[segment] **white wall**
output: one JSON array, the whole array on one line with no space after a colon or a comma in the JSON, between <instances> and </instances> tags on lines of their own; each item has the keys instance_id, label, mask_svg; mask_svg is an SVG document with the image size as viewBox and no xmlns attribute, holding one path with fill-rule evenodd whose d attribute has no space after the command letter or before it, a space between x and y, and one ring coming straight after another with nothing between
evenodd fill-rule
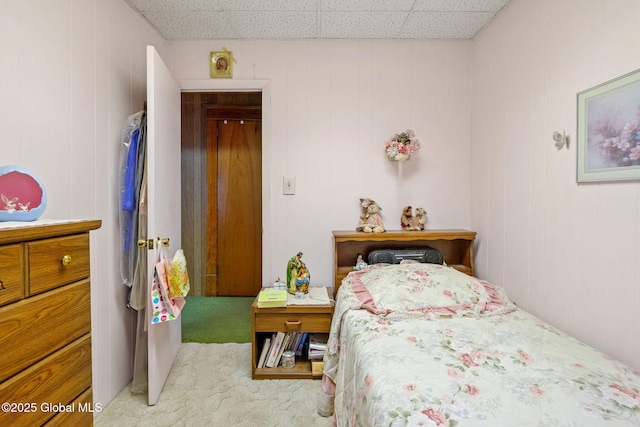
<instances>
[{"instance_id":1,"label":"white wall","mask_svg":"<svg viewBox=\"0 0 640 427\"><path fill-rule=\"evenodd\" d=\"M333 253L332 230L355 230L359 215L359 197L371 197L380 203L386 228L398 230L402 206L426 207L428 214L428 228L468 228L470 221L469 205L470 119L470 81L471 42L465 41L224 41L205 42L171 42L168 46L173 76L180 81L209 79L209 53L224 47L232 51L237 62L233 68L233 81L266 80L270 82L270 110L269 149L266 153L266 182L269 187L264 203L272 218L264 226L271 238L263 244L267 256L263 274L263 285L285 276L287 260L299 251L310 270L312 285L332 285ZM403 186L399 185L397 167L384 156L384 142L394 134L412 128L423 145L420 152L403 166ZM282 176L296 176L296 195L287 197L282 194Z\"/></svg>"},{"instance_id":2,"label":"white wall","mask_svg":"<svg viewBox=\"0 0 640 427\"><path fill-rule=\"evenodd\" d=\"M118 266L117 175L120 135L126 116L142 109L146 94L146 70L145 45L154 43L162 53L164 42L123 0L3 0L0 4L0 153L0 165L13 164L22 166L38 177L47 191L48 203L42 218L59 219L77 218L102 219L102 228L91 234L93 375L94 401L106 404L131 380L131 366L133 315L126 307L127 295L120 281Z\"/></svg>"},{"instance_id":3,"label":"white wall","mask_svg":"<svg viewBox=\"0 0 640 427\"><path fill-rule=\"evenodd\" d=\"M576 184L576 93L640 68L640 46L637 42L637 22L640 15L640 2L633 0L516 0L473 42L473 102L471 200L472 228L479 233L476 267L479 275L505 288L510 296L522 307L635 368L640 367L640 182ZM569 150L556 151L551 135L556 130L570 135Z\"/></svg>"}]
</instances>

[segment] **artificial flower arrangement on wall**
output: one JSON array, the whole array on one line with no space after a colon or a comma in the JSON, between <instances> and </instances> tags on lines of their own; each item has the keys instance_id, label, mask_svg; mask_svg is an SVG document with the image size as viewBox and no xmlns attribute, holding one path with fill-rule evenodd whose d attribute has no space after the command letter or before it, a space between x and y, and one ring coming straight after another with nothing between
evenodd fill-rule
<instances>
[{"instance_id":1,"label":"artificial flower arrangement on wall","mask_svg":"<svg viewBox=\"0 0 640 427\"><path fill-rule=\"evenodd\" d=\"M403 200L402 187L402 163L418 153L420 147L420 143L413 130L408 129L403 132L394 134L385 144L385 152L388 159L398 163L398 178L400 193L400 199ZM412 206L405 206L401 215L400 223L402 231L421 231L425 229L426 218L427 214L425 208L418 208L414 215Z\"/></svg>"},{"instance_id":2,"label":"artificial flower arrangement on wall","mask_svg":"<svg viewBox=\"0 0 640 427\"><path fill-rule=\"evenodd\" d=\"M408 160L420 150L420 142L415 136L414 130L408 129L406 131L394 134L392 138L385 142L385 151L389 160L396 161L403 161Z\"/></svg>"}]
</instances>

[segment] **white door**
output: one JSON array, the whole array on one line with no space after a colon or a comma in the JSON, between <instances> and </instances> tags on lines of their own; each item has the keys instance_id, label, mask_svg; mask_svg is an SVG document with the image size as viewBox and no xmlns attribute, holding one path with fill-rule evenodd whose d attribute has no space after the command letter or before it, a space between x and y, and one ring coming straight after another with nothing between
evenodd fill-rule
<instances>
[{"instance_id":1,"label":"white door","mask_svg":"<svg viewBox=\"0 0 640 427\"><path fill-rule=\"evenodd\" d=\"M180 99L180 89L154 47L147 46L147 184L148 220L147 235L148 239L169 238L168 253L172 256L175 251L181 247L181 200ZM152 310L147 309L148 327L148 405L155 405L169 373L181 343L181 317L172 321L150 325ZM148 271L147 283L150 287L156 261L155 250L149 250L148 255ZM152 307L150 292L147 307Z\"/></svg>"}]
</instances>

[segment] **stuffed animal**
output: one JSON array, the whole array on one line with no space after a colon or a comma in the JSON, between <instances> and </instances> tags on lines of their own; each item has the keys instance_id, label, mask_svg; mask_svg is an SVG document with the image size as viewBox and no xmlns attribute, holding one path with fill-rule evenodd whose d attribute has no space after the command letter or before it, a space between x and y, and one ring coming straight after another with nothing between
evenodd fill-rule
<instances>
[{"instance_id":1,"label":"stuffed animal","mask_svg":"<svg viewBox=\"0 0 640 427\"><path fill-rule=\"evenodd\" d=\"M356 231L359 231L371 233L378 233L385 232L383 221L380 212L382 209L373 199L365 198L360 200L362 211Z\"/></svg>"},{"instance_id":2,"label":"stuffed animal","mask_svg":"<svg viewBox=\"0 0 640 427\"><path fill-rule=\"evenodd\" d=\"M426 210L423 208L416 208L416 213L414 217L414 221L411 225L417 230L424 230L425 228L426 221L427 215Z\"/></svg>"},{"instance_id":3,"label":"stuffed animal","mask_svg":"<svg viewBox=\"0 0 640 427\"><path fill-rule=\"evenodd\" d=\"M413 208L410 206L406 206L403 210L401 216L401 221L400 219L401 226L404 231L419 231L424 230L425 226L427 213L424 208L417 208L414 216L413 212Z\"/></svg>"},{"instance_id":4,"label":"stuffed animal","mask_svg":"<svg viewBox=\"0 0 640 427\"><path fill-rule=\"evenodd\" d=\"M405 230L409 230L411 226L411 222L413 219L413 210L412 206L405 206L402 212L401 217L400 224L402 229Z\"/></svg>"}]
</instances>

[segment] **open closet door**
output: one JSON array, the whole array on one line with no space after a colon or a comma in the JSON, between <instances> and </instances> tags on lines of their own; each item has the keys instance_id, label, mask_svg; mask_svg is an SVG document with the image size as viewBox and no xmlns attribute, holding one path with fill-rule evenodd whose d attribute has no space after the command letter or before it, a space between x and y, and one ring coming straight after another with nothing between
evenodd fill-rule
<instances>
[{"instance_id":1,"label":"open closet door","mask_svg":"<svg viewBox=\"0 0 640 427\"><path fill-rule=\"evenodd\" d=\"M180 89L154 47L148 45L147 50L147 192L148 214L147 239L168 239L170 255L181 248L181 168L180 131ZM161 392L181 344L181 317L172 321L150 325L152 310L147 310L148 326L148 405L155 405ZM156 249L148 251L147 285L151 286L156 258ZM149 297L148 307L153 307Z\"/></svg>"}]
</instances>

